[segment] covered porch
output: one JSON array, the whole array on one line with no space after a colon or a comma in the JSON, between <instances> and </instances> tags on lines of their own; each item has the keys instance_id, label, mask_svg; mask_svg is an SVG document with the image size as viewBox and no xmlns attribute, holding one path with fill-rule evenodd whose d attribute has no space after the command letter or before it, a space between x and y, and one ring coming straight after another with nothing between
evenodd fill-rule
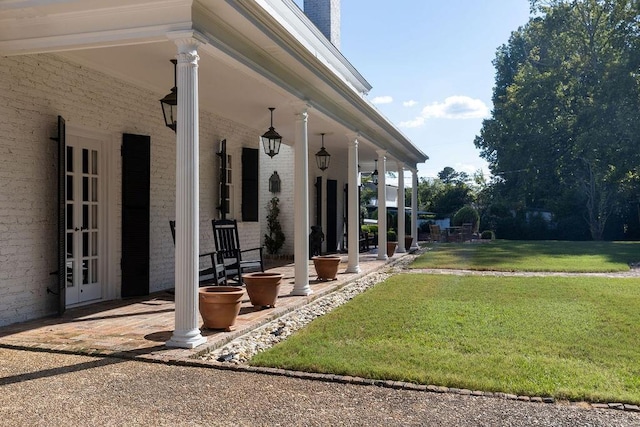
<instances>
[{"instance_id":1,"label":"covered porch","mask_svg":"<svg viewBox=\"0 0 640 427\"><path fill-rule=\"evenodd\" d=\"M174 323L166 342L173 347L192 348L209 343L199 330L197 308L198 253L207 235L201 224L222 214L240 220L244 239L253 248L264 236L264 217L256 214L271 197L264 185L274 169L282 175L284 224L295 262L292 266L290 298L307 297L317 293L306 264L309 251L308 236L311 225L333 223L336 236L347 230L346 272L360 274L358 199L359 172L372 172L377 161L383 189L385 172L394 170L402 180L407 170L417 188L417 165L427 158L365 98L371 86L291 0L269 1L219 0L43 1L16 0L0 8L0 55L11 57L6 72L13 79L7 100L16 123L18 144L38 147L49 139L56 117L67 119L67 134L75 133L81 150L94 139L104 174L96 177L95 226L64 219L70 206L58 208L58 242L53 242L54 197L50 194L42 214L47 224L32 241L46 241L60 249L58 268L59 288L50 286L54 250L41 257L43 264L15 279L27 282L37 310L26 315L33 317L52 310L53 295L59 295L60 313L78 303L65 300L70 239L91 234L92 259L74 260L75 277L85 277L86 265L92 265L93 296L83 303L131 296L125 285L144 281L128 276L126 266L151 276L136 295L160 291L175 283ZM126 193L125 161L119 141L123 135L143 136L150 147L146 212L143 225L125 229L125 195L133 193L134 204L141 198L135 191ZM269 108L276 108L271 124L282 137L283 149L276 157L262 151L260 136L270 124ZM177 120L171 130L165 127L158 102L174 84L176 91ZM123 241L145 228L149 234L132 240L135 246L144 240L150 244L141 260L132 260ZM47 157L47 168L37 171L45 183L64 173L64 141L57 169ZM327 186L315 187L319 178L332 184L332 209L314 211L313 193L318 201L327 199ZM316 169L314 155L322 145L333 157L327 170ZM238 161L245 149L259 151L259 160L252 169ZM23 141L33 125L23 112L37 112L39 131L33 141ZM230 174L232 198L222 188L220 174ZM223 171L218 161L228 153L237 163ZM169 220L176 220L175 251L167 229ZM22 90L27 90L36 107L21 105ZM39 71L39 86L23 77L33 70ZM255 216L244 218L248 201L255 202ZM386 233L379 232L379 247L385 247ZM254 189L245 196L243 191L250 180ZM404 198L404 183L399 181L399 194ZM377 260L386 261L386 254L380 253ZM175 73L169 59L177 61ZM220 150L224 140L228 151Z\"/></svg>"},{"instance_id":2,"label":"covered porch","mask_svg":"<svg viewBox=\"0 0 640 427\"><path fill-rule=\"evenodd\" d=\"M174 326L175 306L174 295L166 291L155 293L145 297L108 301L67 310L63 316L46 318L12 325L0 328L0 346L97 355L102 355L162 361L190 361L197 355L220 347L232 340L311 302L319 299L371 273L387 269L407 254L398 254L388 261L378 260L376 251L361 255L362 272L358 273L346 273L347 257L343 255L336 281L314 281L315 270L311 261L306 266L311 277L310 284L314 294L307 296L295 296L291 294L294 284L294 264L286 264L271 268L267 271L282 272L284 276L276 308L267 309L253 308L245 292L235 331L229 332L201 329L206 343L194 349L168 348L165 343L171 336ZM202 326L202 319L198 316L198 326Z\"/></svg>"}]
</instances>

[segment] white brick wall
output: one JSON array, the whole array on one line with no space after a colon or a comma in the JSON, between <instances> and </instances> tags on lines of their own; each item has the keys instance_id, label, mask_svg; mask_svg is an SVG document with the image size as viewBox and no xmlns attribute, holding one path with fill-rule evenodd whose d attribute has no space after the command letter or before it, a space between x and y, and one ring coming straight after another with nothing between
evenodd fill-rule
<instances>
[{"instance_id":1,"label":"white brick wall","mask_svg":"<svg viewBox=\"0 0 640 427\"><path fill-rule=\"evenodd\" d=\"M165 127L158 101L163 94L149 92L117 79L91 70L56 55L31 55L18 57L5 57L0 60L0 326L54 313L56 309L56 296L47 293L47 288L56 289L56 277L49 274L57 269L57 192L57 144L49 139L55 135L57 115L64 116L69 128L77 127L112 136L105 150L113 167L108 177L111 195L108 222L109 226L110 264L109 288L114 297L119 292L120 284L121 163L119 148L122 133L151 135L151 192L150 239L151 253L150 276L152 292L173 286L174 250L168 223L175 215L175 134ZM218 195L216 150L219 139L227 138L229 152L234 154L234 178L236 185L235 217L240 219L241 146L258 148L258 131L205 112L200 113L200 184L201 250L213 249L210 220L217 216ZM260 223L245 223L240 225L243 246L256 246L261 243Z\"/></svg>"}]
</instances>

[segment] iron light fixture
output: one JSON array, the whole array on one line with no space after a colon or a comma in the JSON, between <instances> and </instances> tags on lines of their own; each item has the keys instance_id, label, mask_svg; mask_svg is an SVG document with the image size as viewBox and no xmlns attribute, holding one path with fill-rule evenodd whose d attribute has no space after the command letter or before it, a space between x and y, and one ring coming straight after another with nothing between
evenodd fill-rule
<instances>
[{"instance_id":1,"label":"iron light fixture","mask_svg":"<svg viewBox=\"0 0 640 427\"><path fill-rule=\"evenodd\" d=\"M331 155L327 152L324 146L324 137L325 133L321 133L322 141L322 147L315 155L317 165L320 170L325 171L329 167L330 159Z\"/></svg>"},{"instance_id":2,"label":"iron light fixture","mask_svg":"<svg viewBox=\"0 0 640 427\"><path fill-rule=\"evenodd\" d=\"M282 140L282 138L275 130L273 126L273 112L275 109L274 107L270 107L269 109L271 113L271 123L270 127L261 137L265 153L272 158L278 154Z\"/></svg>"},{"instance_id":3,"label":"iron light fixture","mask_svg":"<svg viewBox=\"0 0 640 427\"><path fill-rule=\"evenodd\" d=\"M281 181L277 171L274 171L269 180L269 191L272 193L280 193L281 183Z\"/></svg>"},{"instance_id":4,"label":"iron light fixture","mask_svg":"<svg viewBox=\"0 0 640 427\"><path fill-rule=\"evenodd\" d=\"M177 127L177 84L176 69L177 59L171 59L170 62L172 62L174 66L174 85L170 93L160 100L163 112L165 122L166 126L170 128L175 132Z\"/></svg>"},{"instance_id":5,"label":"iron light fixture","mask_svg":"<svg viewBox=\"0 0 640 427\"><path fill-rule=\"evenodd\" d=\"M373 173L371 175L371 180L374 185L377 185L378 183L378 176L377 163L377 159L374 160L375 164L375 165Z\"/></svg>"}]
</instances>

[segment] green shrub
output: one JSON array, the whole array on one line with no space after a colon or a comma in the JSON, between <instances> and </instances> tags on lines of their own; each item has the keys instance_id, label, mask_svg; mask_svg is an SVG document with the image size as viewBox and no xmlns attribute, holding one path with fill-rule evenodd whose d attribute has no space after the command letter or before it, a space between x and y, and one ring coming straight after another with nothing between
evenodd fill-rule
<instances>
[{"instance_id":1,"label":"green shrub","mask_svg":"<svg viewBox=\"0 0 640 427\"><path fill-rule=\"evenodd\" d=\"M285 236L279 219L280 208L279 207L279 200L277 197L273 197L269 202L267 208L268 212L267 219L267 228L268 234L264 235L265 244L268 254L277 254L283 245L285 240Z\"/></svg>"},{"instance_id":2,"label":"green shrub","mask_svg":"<svg viewBox=\"0 0 640 427\"><path fill-rule=\"evenodd\" d=\"M477 210L470 206L464 206L457 211L453 218L453 226L460 226L467 223L472 223L472 230L475 232L478 228L480 218Z\"/></svg>"},{"instance_id":3,"label":"green shrub","mask_svg":"<svg viewBox=\"0 0 640 427\"><path fill-rule=\"evenodd\" d=\"M397 234L393 228L389 228L387 232L387 241L390 242L397 242Z\"/></svg>"},{"instance_id":4,"label":"green shrub","mask_svg":"<svg viewBox=\"0 0 640 427\"><path fill-rule=\"evenodd\" d=\"M491 230L486 230L481 233L481 239L494 240L495 240L495 233Z\"/></svg>"},{"instance_id":5,"label":"green shrub","mask_svg":"<svg viewBox=\"0 0 640 427\"><path fill-rule=\"evenodd\" d=\"M378 230L378 226L374 224L366 224L361 226L362 231L368 233L377 234Z\"/></svg>"}]
</instances>

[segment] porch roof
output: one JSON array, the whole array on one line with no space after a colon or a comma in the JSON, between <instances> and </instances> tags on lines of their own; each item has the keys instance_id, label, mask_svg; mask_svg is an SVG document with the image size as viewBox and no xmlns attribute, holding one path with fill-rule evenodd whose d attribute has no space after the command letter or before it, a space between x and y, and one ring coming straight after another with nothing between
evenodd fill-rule
<instances>
[{"instance_id":1,"label":"porch roof","mask_svg":"<svg viewBox=\"0 0 640 427\"><path fill-rule=\"evenodd\" d=\"M376 150L385 149L389 156L413 168L428 159L401 131L381 114L365 97L371 86L331 43L317 29L292 0L8 0L0 3L0 56L54 52L92 69L120 78L157 93L159 99L167 93L173 82L173 69L168 60L176 56L176 47L171 38L189 34L204 42L200 49L199 98L202 109L250 126L260 134L269 123L269 107L276 107L274 124L286 143L293 143L295 127L293 115L302 101L311 106L310 135L326 133L325 145L329 151L338 152L347 148L347 134L358 133L360 142L359 152L363 171L373 168L373 159L377 157ZM310 153L320 148L320 137L310 137Z\"/></svg>"}]
</instances>

